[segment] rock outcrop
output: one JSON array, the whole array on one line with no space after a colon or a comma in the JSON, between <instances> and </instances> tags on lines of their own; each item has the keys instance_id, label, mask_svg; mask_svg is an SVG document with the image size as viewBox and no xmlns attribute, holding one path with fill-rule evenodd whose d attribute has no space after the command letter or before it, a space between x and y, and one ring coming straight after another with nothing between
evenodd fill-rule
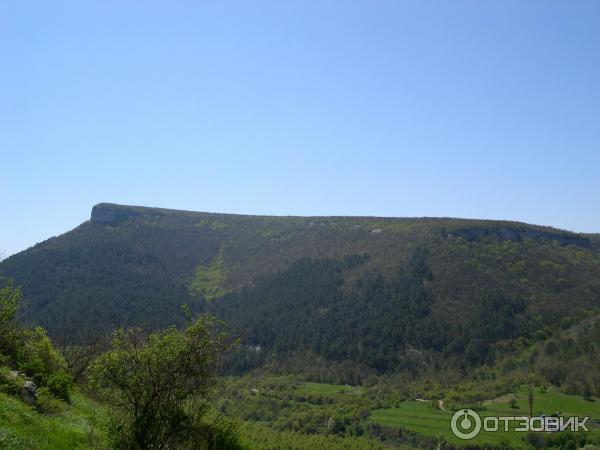
<instances>
[{"instance_id":1,"label":"rock outcrop","mask_svg":"<svg viewBox=\"0 0 600 450\"><path fill-rule=\"evenodd\" d=\"M106 225L117 225L127 220L127 219L136 217L140 215L140 212L132 208L106 203L101 203L94 206L91 213L90 222Z\"/></svg>"},{"instance_id":2,"label":"rock outcrop","mask_svg":"<svg viewBox=\"0 0 600 450\"><path fill-rule=\"evenodd\" d=\"M24 402L30 405L34 405L37 401L38 396L37 393L37 388L34 382L28 379L23 385L21 389L21 396Z\"/></svg>"}]
</instances>

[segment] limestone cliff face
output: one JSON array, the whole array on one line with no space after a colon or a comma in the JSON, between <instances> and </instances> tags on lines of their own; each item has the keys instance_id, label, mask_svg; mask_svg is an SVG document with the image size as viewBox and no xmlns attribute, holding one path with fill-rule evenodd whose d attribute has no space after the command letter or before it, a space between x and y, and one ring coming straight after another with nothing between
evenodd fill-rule
<instances>
[{"instance_id":1,"label":"limestone cliff face","mask_svg":"<svg viewBox=\"0 0 600 450\"><path fill-rule=\"evenodd\" d=\"M92 209L90 220L92 223L96 223L104 225L113 225L121 223L130 218L132 218L140 215L141 213L132 208L119 205L105 203L101 203L94 206Z\"/></svg>"}]
</instances>

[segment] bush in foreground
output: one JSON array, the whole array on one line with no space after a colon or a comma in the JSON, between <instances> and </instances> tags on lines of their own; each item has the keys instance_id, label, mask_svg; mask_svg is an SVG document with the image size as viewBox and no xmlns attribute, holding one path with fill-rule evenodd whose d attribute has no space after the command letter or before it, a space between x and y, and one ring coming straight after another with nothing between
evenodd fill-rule
<instances>
[{"instance_id":1,"label":"bush in foreground","mask_svg":"<svg viewBox=\"0 0 600 450\"><path fill-rule=\"evenodd\" d=\"M140 449L183 449L240 448L237 438L231 427L218 418L208 419L209 411L207 396L214 386L222 355L229 347L225 334L221 332L215 320L208 316L202 316L192 321L182 330L172 327L156 334L146 334L138 330L119 330L115 334L111 350L100 356L89 370L91 383L109 403L111 410L110 426L115 448Z\"/></svg>"}]
</instances>

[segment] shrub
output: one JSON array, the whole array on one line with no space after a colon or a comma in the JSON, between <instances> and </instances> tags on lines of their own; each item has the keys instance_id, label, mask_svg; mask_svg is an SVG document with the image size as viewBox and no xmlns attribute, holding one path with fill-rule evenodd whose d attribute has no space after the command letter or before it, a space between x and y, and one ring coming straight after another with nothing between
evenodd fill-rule
<instances>
[{"instance_id":1,"label":"shrub","mask_svg":"<svg viewBox=\"0 0 600 450\"><path fill-rule=\"evenodd\" d=\"M18 395L20 391L20 386L18 377L11 376L9 369L5 367L0 367L0 392L10 395Z\"/></svg>"},{"instance_id":2,"label":"shrub","mask_svg":"<svg viewBox=\"0 0 600 450\"><path fill-rule=\"evenodd\" d=\"M44 329L40 327L32 328L22 328L17 325L14 319L18 305L21 300L21 292L10 284L0 290L0 364L15 366L28 377L32 379L38 387L47 387L49 393L55 397L68 401L73 382L68 374L66 361L54 348ZM17 394L21 391L18 380L8 375L8 368L4 374L0 373L0 391L11 394Z\"/></svg>"},{"instance_id":3,"label":"shrub","mask_svg":"<svg viewBox=\"0 0 600 450\"><path fill-rule=\"evenodd\" d=\"M38 397L36 405L37 408L40 412L48 414L56 414L60 412L65 409L65 404L54 396L51 392L48 387L42 387L37 390Z\"/></svg>"},{"instance_id":4,"label":"shrub","mask_svg":"<svg viewBox=\"0 0 600 450\"><path fill-rule=\"evenodd\" d=\"M221 448L238 448L230 438L231 430L205 421L208 409L206 397L214 385L222 354L229 346L223 333L218 330L215 320L208 316L203 316L189 323L183 331L171 327L159 333L147 335L138 330L121 330L115 333L112 349L99 357L90 368L90 380L102 396L107 399L112 409L110 426L114 447L131 449L178 448L200 449L213 448L213 442L222 446L225 441L230 446Z\"/></svg>"},{"instance_id":5,"label":"shrub","mask_svg":"<svg viewBox=\"0 0 600 450\"><path fill-rule=\"evenodd\" d=\"M51 374L48 378L47 384L46 385L50 393L54 396L68 402L70 401L70 393L72 386L73 382L70 375L64 371L60 371Z\"/></svg>"},{"instance_id":6,"label":"shrub","mask_svg":"<svg viewBox=\"0 0 600 450\"><path fill-rule=\"evenodd\" d=\"M23 330L20 340L20 346L18 356L18 362L21 370L38 382L45 384L48 378L52 373L66 369L66 363L62 357L52 346L51 342L44 329L40 327L31 329Z\"/></svg>"}]
</instances>

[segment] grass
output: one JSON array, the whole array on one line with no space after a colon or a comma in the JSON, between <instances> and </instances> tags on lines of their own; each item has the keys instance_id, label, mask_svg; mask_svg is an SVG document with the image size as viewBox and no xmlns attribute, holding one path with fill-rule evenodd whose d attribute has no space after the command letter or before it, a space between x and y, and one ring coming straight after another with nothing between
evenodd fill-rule
<instances>
[{"instance_id":1,"label":"grass","mask_svg":"<svg viewBox=\"0 0 600 450\"><path fill-rule=\"evenodd\" d=\"M106 418L107 410L75 390L70 404L61 403L55 414L43 414L13 397L0 393L0 449L22 450L89 449L106 449L107 437L102 426ZM482 432L472 441L463 441L455 437L450 430L450 421L454 412L440 410L434 407L432 402L418 401L407 401L395 408L373 410L368 420L385 427L410 430L425 436L441 437L454 444L482 444L486 443L516 447L524 447L523 438L525 433L507 432ZM373 449L382 450L383 444L374 439L354 437L344 437L322 434L307 434L294 431L280 431L255 422L245 422L240 425L239 430L242 440L249 449L273 450L284 449L342 449L346 450ZM534 415L551 414L559 410L563 416L590 416L595 419L600 419L600 399L585 400L580 396L566 395L553 386L544 391L540 386L534 389ZM511 408L509 402L513 395L505 395L494 401L487 401L481 416L522 416L527 414L527 387L523 385L514 395L517 408ZM306 395L318 395L343 398L349 395L361 395L362 389L357 387L311 382L298 382L295 392ZM290 381L285 377L269 379L270 383L278 384ZM593 437L600 438L600 429L596 428L591 433ZM312 408L319 409L317 405L308 405Z\"/></svg>"},{"instance_id":2,"label":"grass","mask_svg":"<svg viewBox=\"0 0 600 450\"><path fill-rule=\"evenodd\" d=\"M314 394L330 396L328 395L334 395L345 392L360 392L360 388L350 386L338 385L322 383L310 382L304 383L296 389L296 393L303 394Z\"/></svg>"},{"instance_id":3,"label":"grass","mask_svg":"<svg viewBox=\"0 0 600 450\"><path fill-rule=\"evenodd\" d=\"M463 441L454 436L449 427L453 412L437 410L428 402L408 401L395 408L373 410L370 418L371 422L392 428L401 428L413 431L423 435L436 437L440 436L455 444L476 443L500 444L505 442L515 447L524 446L522 439L526 434L512 431L487 432L482 430L476 438L470 441ZM556 388L550 388L543 394L541 387L536 387L534 393L534 415L549 415L559 410L562 416L568 417L575 416L589 416L596 419L600 418L600 400L588 401L579 396L573 396L562 393ZM527 397L527 386L521 386L515 397L517 408L511 408L507 396L500 401L486 404L485 410L480 412L480 416L523 416L528 414ZM591 429L591 436L600 437L600 429Z\"/></svg>"},{"instance_id":4,"label":"grass","mask_svg":"<svg viewBox=\"0 0 600 450\"><path fill-rule=\"evenodd\" d=\"M105 415L105 410L77 392L73 392L71 404L65 404L56 414L43 414L15 398L0 393L0 449L21 450L93 449L106 448L106 439L101 424Z\"/></svg>"},{"instance_id":5,"label":"grass","mask_svg":"<svg viewBox=\"0 0 600 450\"><path fill-rule=\"evenodd\" d=\"M224 262L222 253L219 253L211 262L208 266L200 265L195 268L194 277L191 283L191 290L196 295L201 295L207 300L212 300L225 294L227 292L222 287L226 277L225 273Z\"/></svg>"},{"instance_id":6,"label":"grass","mask_svg":"<svg viewBox=\"0 0 600 450\"><path fill-rule=\"evenodd\" d=\"M541 387L534 387L534 402L533 409L534 415L549 415L560 410L562 416L570 417L573 416L589 416L596 419L600 419L600 399L593 399L593 401L585 400L580 396L569 395L561 392L556 387L549 387L544 394ZM505 415L521 415L528 414L527 393L527 386L523 384L515 395L517 408L510 408L508 402L491 403L486 405L486 409L488 413L495 413Z\"/></svg>"},{"instance_id":7,"label":"grass","mask_svg":"<svg viewBox=\"0 0 600 450\"><path fill-rule=\"evenodd\" d=\"M434 409L432 405L426 402L408 401L397 408L373 410L370 420L375 423L392 428L401 428L413 431L426 436L442 437L449 442L456 444L473 443L481 443L499 444L506 443L516 447L521 445L523 434L508 432L486 432L482 430L476 438L470 441L465 441L454 436L450 428L450 424L453 413Z\"/></svg>"}]
</instances>

